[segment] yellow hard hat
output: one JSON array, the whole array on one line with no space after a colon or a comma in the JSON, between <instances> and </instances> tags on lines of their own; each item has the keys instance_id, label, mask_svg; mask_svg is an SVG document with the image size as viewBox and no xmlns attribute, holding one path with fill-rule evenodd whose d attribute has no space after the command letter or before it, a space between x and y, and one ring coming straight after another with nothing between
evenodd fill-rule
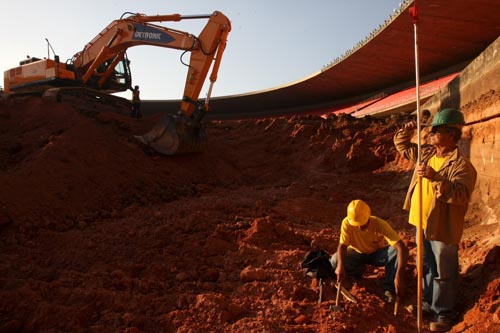
<instances>
[{"instance_id":1,"label":"yellow hard hat","mask_svg":"<svg viewBox=\"0 0 500 333\"><path fill-rule=\"evenodd\" d=\"M371 210L369 206L362 200L352 200L348 206L347 211L347 216L349 224L353 226L361 226L367 223L371 214Z\"/></svg>"}]
</instances>

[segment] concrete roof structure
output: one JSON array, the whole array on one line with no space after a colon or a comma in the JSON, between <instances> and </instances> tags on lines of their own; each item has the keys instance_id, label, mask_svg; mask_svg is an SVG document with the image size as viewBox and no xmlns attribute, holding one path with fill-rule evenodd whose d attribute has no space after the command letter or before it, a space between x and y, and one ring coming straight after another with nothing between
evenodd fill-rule
<instances>
[{"instance_id":1,"label":"concrete roof structure","mask_svg":"<svg viewBox=\"0 0 500 333\"><path fill-rule=\"evenodd\" d=\"M296 82L272 89L244 94L212 98L210 118L231 118L304 113L307 110L337 110L373 100L415 87L415 27L408 10L414 5L412 0L402 3L397 13L384 22L363 41L361 41L350 50L317 73ZM500 5L498 0L419 0L418 5L418 21L417 26L420 84L427 83L459 72L488 46L500 36ZM160 111L175 112L178 106L176 101L144 101L145 112Z\"/></svg>"}]
</instances>

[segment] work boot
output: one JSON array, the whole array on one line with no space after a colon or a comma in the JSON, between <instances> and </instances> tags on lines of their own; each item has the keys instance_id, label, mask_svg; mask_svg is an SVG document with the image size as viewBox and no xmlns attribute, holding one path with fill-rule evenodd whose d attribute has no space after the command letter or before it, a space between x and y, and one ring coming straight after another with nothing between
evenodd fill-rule
<instances>
[{"instance_id":1,"label":"work boot","mask_svg":"<svg viewBox=\"0 0 500 333\"><path fill-rule=\"evenodd\" d=\"M424 301L423 303L422 301L422 312L423 316L429 317L429 318L434 315L434 312L433 312L430 304ZM417 315L418 313L418 305L414 305L412 304L408 306L407 305L406 309L410 314Z\"/></svg>"},{"instance_id":2,"label":"work boot","mask_svg":"<svg viewBox=\"0 0 500 333\"><path fill-rule=\"evenodd\" d=\"M451 320L447 318L439 317L437 320L430 323L430 331L433 332L448 332L452 327L452 320Z\"/></svg>"}]
</instances>

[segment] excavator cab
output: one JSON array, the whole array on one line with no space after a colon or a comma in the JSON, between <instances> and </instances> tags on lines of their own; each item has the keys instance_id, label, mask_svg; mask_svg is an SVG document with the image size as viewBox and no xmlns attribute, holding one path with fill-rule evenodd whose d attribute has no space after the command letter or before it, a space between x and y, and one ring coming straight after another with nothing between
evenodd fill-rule
<instances>
[{"instance_id":1,"label":"excavator cab","mask_svg":"<svg viewBox=\"0 0 500 333\"><path fill-rule=\"evenodd\" d=\"M132 83L130 67L130 62L125 54L124 58L115 66L112 73L109 78L104 84L104 88L106 89L120 91L125 91L130 88Z\"/></svg>"},{"instance_id":2,"label":"excavator cab","mask_svg":"<svg viewBox=\"0 0 500 333\"><path fill-rule=\"evenodd\" d=\"M130 66L130 61L124 51L123 56L115 56L103 62L96 68L95 73L88 81L87 84L91 88L109 93L123 92L130 89L132 82ZM122 59L115 59L119 57Z\"/></svg>"}]
</instances>

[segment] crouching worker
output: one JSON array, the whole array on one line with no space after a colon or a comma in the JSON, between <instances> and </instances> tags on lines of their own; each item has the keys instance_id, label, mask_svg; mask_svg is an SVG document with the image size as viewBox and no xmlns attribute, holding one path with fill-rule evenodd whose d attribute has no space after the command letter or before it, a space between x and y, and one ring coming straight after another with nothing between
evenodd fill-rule
<instances>
[{"instance_id":1,"label":"crouching worker","mask_svg":"<svg viewBox=\"0 0 500 333\"><path fill-rule=\"evenodd\" d=\"M340 283L345 280L346 274L353 279L361 279L366 265L385 267L385 279L383 283L385 300L391 303L395 301L395 296L400 297L404 292L404 275L408 254L408 249L396 231L392 228L388 222L371 214L371 210L367 203L361 200L354 200L348 205L347 215L342 222L339 243L337 251L330 260L337 277L337 282Z\"/></svg>"}]
</instances>

